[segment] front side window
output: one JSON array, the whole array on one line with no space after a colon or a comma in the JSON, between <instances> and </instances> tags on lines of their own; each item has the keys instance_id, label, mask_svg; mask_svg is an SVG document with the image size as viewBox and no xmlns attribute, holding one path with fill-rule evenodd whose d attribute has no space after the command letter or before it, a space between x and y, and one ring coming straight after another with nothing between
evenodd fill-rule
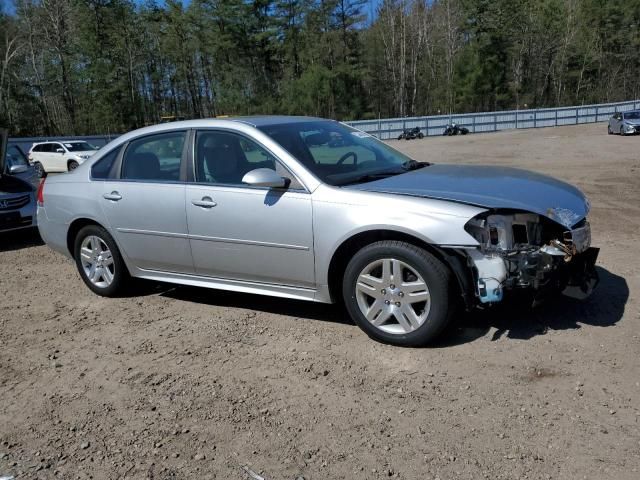
<instances>
[{"instance_id":1,"label":"front side window","mask_svg":"<svg viewBox=\"0 0 640 480\"><path fill-rule=\"evenodd\" d=\"M351 128L338 122L320 120L322 121L299 122L262 126L258 128L278 143L322 181L331 185L343 185L374 180L380 177L404 173L409 170L427 165L415 161L368 134Z\"/></svg>"},{"instance_id":2,"label":"front side window","mask_svg":"<svg viewBox=\"0 0 640 480\"><path fill-rule=\"evenodd\" d=\"M121 178L132 180L165 181L180 181L180 168L186 132L170 132L161 134L147 136L130 142L123 157Z\"/></svg>"},{"instance_id":3,"label":"front side window","mask_svg":"<svg viewBox=\"0 0 640 480\"><path fill-rule=\"evenodd\" d=\"M88 151L97 150L98 148L93 145L86 142L69 142L64 144L68 152L73 152Z\"/></svg>"},{"instance_id":4,"label":"front side window","mask_svg":"<svg viewBox=\"0 0 640 480\"><path fill-rule=\"evenodd\" d=\"M281 176L291 178L290 188L303 188L271 153L255 142L243 136L231 132L210 130L204 130L196 132L195 149L195 173L196 181L200 183L210 183L228 185L243 185L242 178L252 170L260 168L268 168L274 170Z\"/></svg>"}]
</instances>

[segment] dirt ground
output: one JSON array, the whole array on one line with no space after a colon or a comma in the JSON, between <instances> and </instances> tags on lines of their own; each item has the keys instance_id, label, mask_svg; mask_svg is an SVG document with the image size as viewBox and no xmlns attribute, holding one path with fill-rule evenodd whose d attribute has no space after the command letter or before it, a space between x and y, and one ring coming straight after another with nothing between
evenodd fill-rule
<instances>
[{"instance_id":1,"label":"dirt ground","mask_svg":"<svg viewBox=\"0 0 640 480\"><path fill-rule=\"evenodd\" d=\"M460 317L456 328L438 346L406 350L374 343L334 307L203 289L144 284L127 299L98 298L84 286L70 261L46 248L35 234L0 236L0 474L22 478L64 478L245 479L310 479L639 479L640 472L640 137L607 136L605 124L580 126L391 142L417 159L439 162L513 165L553 175L576 184L588 194L592 204L593 243L602 248L599 263L601 283L595 295L583 303L564 298L532 310L524 306L501 307Z\"/></svg>"}]
</instances>

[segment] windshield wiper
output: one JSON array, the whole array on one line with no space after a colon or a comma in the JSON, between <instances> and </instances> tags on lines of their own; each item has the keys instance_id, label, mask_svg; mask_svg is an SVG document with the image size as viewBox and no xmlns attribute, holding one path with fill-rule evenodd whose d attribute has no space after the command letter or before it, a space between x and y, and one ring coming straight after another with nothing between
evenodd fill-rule
<instances>
[{"instance_id":1,"label":"windshield wiper","mask_svg":"<svg viewBox=\"0 0 640 480\"><path fill-rule=\"evenodd\" d=\"M410 171L426 167L432 165L428 162L420 162L411 159L403 163L402 167L406 170Z\"/></svg>"},{"instance_id":2,"label":"windshield wiper","mask_svg":"<svg viewBox=\"0 0 640 480\"><path fill-rule=\"evenodd\" d=\"M392 171L388 171L361 175L357 177L348 179L348 180L339 183L339 185L345 185L365 182L377 180L391 176L400 174L405 172L403 171L394 170Z\"/></svg>"},{"instance_id":3,"label":"windshield wiper","mask_svg":"<svg viewBox=\"0 0 640 480\"><path fill-rule=\"evenodd\" d=\"M420 162L413 160L408 160L400 166L394 168L394 169L366 174L351 178L339 183L339 185L344 185L368 182L377 180L391 176L398 175L410 171L429 166L432 164L425 162Z\"/></svg>"}]
</instances>

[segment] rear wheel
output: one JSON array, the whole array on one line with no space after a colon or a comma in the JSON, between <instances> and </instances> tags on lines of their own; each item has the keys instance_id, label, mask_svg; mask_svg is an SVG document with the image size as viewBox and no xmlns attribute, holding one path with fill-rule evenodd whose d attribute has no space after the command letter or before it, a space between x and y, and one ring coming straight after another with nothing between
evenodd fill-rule
<instances>
[{"instance_id":1,"label":"rear wheel","mask_svg":"<svg viewBox=\"0 0 640 480\"><path fill-rule=\"evenodd\" d=\"M68 162L68 171L72 171L76 169L79 165L78 161L72 160Z\"/></svg>"},{"instance_id":2,"label":"rear wheel","mask_svg":"<svg viewBox=\"0 0 640 480\"><path fill-rule=\"evenodd\" d=\"M381 241L370 245L359 251L349 263L344 274L343 287L343 296L347 310L357 325L371 337L379 341L402 346L421 346L433 341L443 330L447 324L452 310L451 303L450 275L448 269L436 258L425 250L405 242L393 241Z\"/></svg>"},{"instance_id":3,"label":"rear wheel","mask_svg":"<svg viewBox=\"0 0 640 480\"><path fill-rule=\"evenodd\" d=\"M612 129L611 131L611 127L612 126L608 125L607 130L608 135L612 135L613 133Z\"/></svg>"},{"instance_id":4,"label":"rear wheel","mask_svg":"<svg viewBox=\"0 0 640 480\"><path fill-rule=\"evenodd\" d=\"M82 279L91 290L99 295L108 297L117 296L123 289L129 279L129 275L125 264L115 242L109 233L102 227L95 225L88 225L79 231L74 244L74 254L76 265Z\"/></svg>"}]
</instances>

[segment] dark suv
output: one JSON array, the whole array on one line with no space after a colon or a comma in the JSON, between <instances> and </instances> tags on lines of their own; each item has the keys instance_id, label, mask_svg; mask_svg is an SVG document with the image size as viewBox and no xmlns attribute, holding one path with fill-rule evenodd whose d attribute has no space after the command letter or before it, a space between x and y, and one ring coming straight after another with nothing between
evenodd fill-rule
<instances>
[{"instance_id":1,"label":"dark suv","mask_svg":"<svg viewBox=\"0 0 640 480\"><path fill-rule=\"evenodd\" d=\"M36 205L35 194L37 182L37 177L33 168L29 164L25 155L18 146L8 146L8 131L0 128L0 232L35 227L36 223Z\"/></svg>"}]
</instances>

